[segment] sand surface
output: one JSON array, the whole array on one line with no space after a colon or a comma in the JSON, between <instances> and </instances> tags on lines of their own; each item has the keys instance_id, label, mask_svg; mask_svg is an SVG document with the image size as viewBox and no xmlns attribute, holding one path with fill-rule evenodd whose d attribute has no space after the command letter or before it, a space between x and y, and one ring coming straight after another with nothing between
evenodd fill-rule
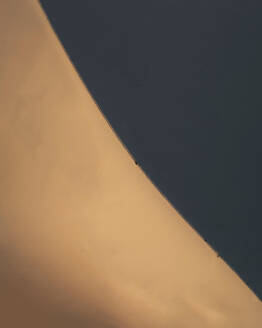
<instances>
[{"instance_id":1,"label":"sand surface","mask_svg":"<svg viewBox=\"0 0 262 328\"><path fill-rule=\"evenodd\" d=\"M97 105L80 79L50 25L37 0L0 0L0 214L0 326L7 328L83 328L247 328L262 328L262 303L245 284L185 221L149 180L127 151L106 121Z\"/></svg>"}]
</instances>

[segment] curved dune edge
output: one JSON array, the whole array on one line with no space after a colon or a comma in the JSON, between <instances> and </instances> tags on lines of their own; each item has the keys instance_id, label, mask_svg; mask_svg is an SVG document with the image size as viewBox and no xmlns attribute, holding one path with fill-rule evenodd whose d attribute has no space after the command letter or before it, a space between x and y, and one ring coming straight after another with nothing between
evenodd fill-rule
<instances>
[{"instance_id":1,"label":"curved dune edge","mask_svg":"<svg viewBox=\"0 0 262 328\"><path fill-rule=\"evenodd\" d=\"M7 328L26 327L93 327L155 328L192 327L258 328L262 326L262 303L235 273L224 263L159 192L133 160L105 119L73 67L50 25L39 3L35 0L9 0L0 2L0 36L1 40L0 63L1 72L0 83L0 216L1 220L0 241L0 319Z\"/></svg>"}]
</instances>

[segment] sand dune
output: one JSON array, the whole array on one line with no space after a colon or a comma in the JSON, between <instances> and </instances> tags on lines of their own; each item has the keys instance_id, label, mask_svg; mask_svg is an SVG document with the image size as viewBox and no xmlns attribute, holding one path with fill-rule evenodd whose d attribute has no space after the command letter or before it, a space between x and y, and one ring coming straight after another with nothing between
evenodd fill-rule
<instances>
[{"instance_id":1,"label":"sand dune","mask_svg":"<svg viewBox=\"0 0 262 328\"><path fill-rule=\"evenodd\" d=\"M184 220L181 216L160 193L137 165L109 125L73 67L50 25L37 0L0 0L0 159L0 322L2 327L9 328L27 327L74 328L90 327L95 328L199 328L258 328L262 326L262 303L243 282Z\"/></svg>"}]
</instances>

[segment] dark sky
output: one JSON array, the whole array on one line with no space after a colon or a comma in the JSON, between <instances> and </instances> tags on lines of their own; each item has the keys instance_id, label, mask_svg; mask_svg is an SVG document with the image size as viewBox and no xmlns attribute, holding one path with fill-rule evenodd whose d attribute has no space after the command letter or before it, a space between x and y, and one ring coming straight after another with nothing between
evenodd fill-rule
<instances>
[{"instance_id":1,"label":"dark sky","mask_svg":"<svg viewBox=\"0 0 262 328\"><path fill-rule=\"evenodd\" d=\"M262 134L258 123L261 117L262 35L262 5L261 1L203 0L128 0L74 0L68 1L40 0L54 28L80 75L103 113L129 151L151 180L180 213L239 275L262 300L262 229L259 187L259 167L261 163L261 146Z\"/></svg>"}]
</instances>

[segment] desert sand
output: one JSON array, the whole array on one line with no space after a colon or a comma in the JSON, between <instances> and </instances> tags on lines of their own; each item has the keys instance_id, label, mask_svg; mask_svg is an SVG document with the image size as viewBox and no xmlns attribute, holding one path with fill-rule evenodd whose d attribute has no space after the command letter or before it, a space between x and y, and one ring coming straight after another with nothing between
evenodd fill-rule
<instances>
[{"instance_id":1,"label":"desert sand","mask_svg":"<svg viewBox=\"0 0 262 328\"><path fill-rule=\"evenodd\" d=\"M178 212L157 189L133 159L106 120L92 97L82 82L59 41L38 1L34 0L0 0L0 188L0 326L7 328L83 328L247 328L262 328L262 303L247 286L190 226Z\"/></svg>"}]
</instances>

